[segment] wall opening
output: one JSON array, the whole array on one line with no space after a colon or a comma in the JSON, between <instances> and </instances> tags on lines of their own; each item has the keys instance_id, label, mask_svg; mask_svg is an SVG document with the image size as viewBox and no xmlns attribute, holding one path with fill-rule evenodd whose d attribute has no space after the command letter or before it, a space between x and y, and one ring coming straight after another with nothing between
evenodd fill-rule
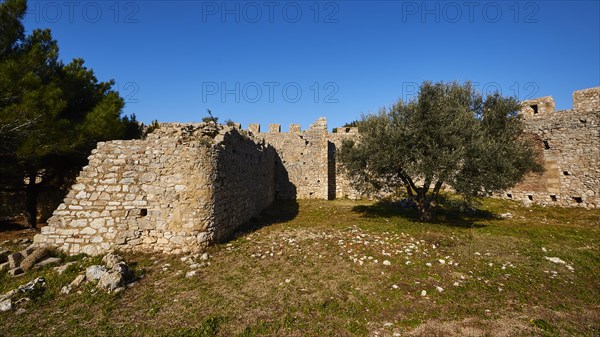
<instances>
[{"instance_id":1,"label":"wall opening","mask_svg":"<svg viewBox=\"0 0 600 337\"><path fill-rule=\"evenodd\" d=\"M549 142L546 140L543 141L544 147L544 149L548 150L550 149Z\"/></svg>"},{"instance_id":2,"label":"wall opening","mask_svg":"<svg viewBox=\"0 0 600 337\"><path fill-rule=\"evenodd\" d=\"M145 208L141 208L143 209L140 209L139 214L142 218L143 217L147 216L148 212L149 211Z\"/></svg>"},{"instance_id":3,"label":"wall opening","mask_svg":"<svg viewBox=\"0 0 600 337\"><path fill-rule=\"evenodd\" d=\"M508 193L506 195L507 197L512 199L512 194Z\"/></svg>"},{"instance_id":4,"label":"wall opening","mask_svg":"<svg viewBox=\"0 0 600 337\"><path fill-rule=\"evenodd\" d=\"M565 176L569 176L571 174L567 171L563 171L563 173Z\"/></svg>"},{"instance_id":5,"label":"wall opening","mask_svg":"<svg viewBox=\"0 0 600 337\"><path fill-rule=\"evenodd\" d=\"M583 201L581 197L573 197L573 200L577 203L582 203Z\"/></svg>"},{"instance_id":6,"label":"wall opening","mask_svg":"<svg viewBox=\"0 0 600 337\"><path fill-rule=\"evenodd\" d=\"M538 106L539 105L535 104L530 106L533 110L533 113L534 115L538 114Z\"/></svg>"},{"instance_id":7,"label":"wall opening","mask_svg":"<svg viewBox=\"0 0 600 337\"><path fill-rule=\"evenodd\" d=\"M533 195L527 195L528 199L528 200L533 201Z\"/></svg>"},{"instance_id":8,"label":"wall opening","mask_svg":"<svg viewBox=\"0 0 600 337\"><path fill-rule=\"evenodd\" d=\"M557 199L556 195L550 195L551 200L554 202L558 201L557 200Z\"/></svg>"}]
</instances>

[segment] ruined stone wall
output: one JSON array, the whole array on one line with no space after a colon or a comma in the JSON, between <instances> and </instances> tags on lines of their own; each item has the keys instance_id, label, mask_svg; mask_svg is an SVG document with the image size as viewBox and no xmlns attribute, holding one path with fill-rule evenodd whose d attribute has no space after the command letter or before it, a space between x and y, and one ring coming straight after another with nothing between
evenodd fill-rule
<instances>
[{"instance_id":1,"label":"ruined stone wall","mask_svg":"<svg viewBox=\"0 0 600 337\"><path fill-rule=\"evenodd\" d=\"M270 205L274 199L326 199L363 197L353 188L349 179L341 171L336 155L345 139L358 139L358 128L338 128L336 133L328 134L326 119L320 118L307 131L301 131L299 124L291 124L289 132L282 132L279 124L270 125L268 132L261 132L259 125L251 124L246 132L238 127L217 126L211 123L185 124L164 124L144 140L114 141L98 144L68 195L35 239L36 244L42 246L57 246L70 254L83 253L94 255L115 249L128 250L151 250L172 253L202 250L209 244L227 238L238 227ZM548 97L522 102L522 113L525 117L527 130L538 147L546 172L541 175L532 175L501 196L544 205L600 207L600 87L574 92L573 110L555 111L553 98Z\"/></svg>"},{"instance_id":2,"label":"ruined stone wall","mask_svg":"<svg viewBox=\"0 0 600 337\"><path fill-rule=\"evenodd\" d=\"M526 130L533 135L543 160L546 171L540 175L531 175L521 183L504 193L502 197L545 205L568 206L579 206L591 208L600 208L600 87L577 91L573 95L573 110L554 111L554 103L551 97L546 97L523 102L521 111L525 118ZM538 113L534 115L533 111L536 104Z\"/></svg>"},{"instance_id":3,"label":"ruined stone wall","mask_svg":"<svg viewBox=\"0 0 600 337\"><path fill-rule=\"evenodd\" d=\"M251 217L255 216L272 203L275 197L275 161L279 160L277 154L271 146L263 143L257 143L251 139L236 132L225 133L222 140L218 139L217 147L218 155L216 177L214 184L214 241L223 241L241 225L249 221Z\"/></svg>"},{"instance_id":4,"label":"ruined stone wall","mask_svg":"<svg viewBox=\"0 0 600 337\"><path fill-rule=\"evenodd\" d=\"M235 130L203 124L164 124L144 140L100 142L89 158L89 165L84 168L70 192L35 240L37 245L56 246L70 254L83 253L94 255L114 249L129 250L150 250L174 253L201 250L213 241L227 236L238 226L263 209L273 200L273 173L267 169L268 165L255 165L261 161L268 162L273 156L269 151L260 151L266 147L244 137ZM232 160L233 151L238 151L246 160ZM260 194L254 199L250 198L253 192Z\"/></svg>"},{"instance_id":5,"label":"ruined stone wall","mask_svg":"<svg viewBox=\"0 0 600 337\"><path fill-rule=\"evenodd\" d=\"M291 125L289 132L281 132L280 124L273 124L269 126L269 132L261 132L259 125L251 124L248 131L256 137L260 138L273 147L279 157L275 160L276 178L276 198L281 199L329 199L328 181L329 177L328 164L328 136L326 120L320 117L307 131L301 131L299 125L295 124Z\"/></svg>"}]
</instances>

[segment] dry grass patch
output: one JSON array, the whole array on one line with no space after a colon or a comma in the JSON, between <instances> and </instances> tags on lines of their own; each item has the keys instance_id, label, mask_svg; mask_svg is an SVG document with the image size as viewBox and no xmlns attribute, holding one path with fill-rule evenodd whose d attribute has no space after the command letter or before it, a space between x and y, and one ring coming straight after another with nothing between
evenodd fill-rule
<instances>
[{"instance_id":1,"label":"dry grass patch","mask_svg":"<svg viewBox=\"0 0 600 337\"><path fill-rule=\"evenodd\" d=\"M26 308L26 314L0 313L0 330L12 335L92 335L257 336L515 336L528 335L551 336L596 336L599 330L600 291L599 210L526 208L507 201L486 200L478 213L442 212L439 222L432 224L413 223L411 210L400 209L391 204L339 201L321 201L278 202L255 219L231 241L211 247L208 262L196 257L131 254L126 257L138 276L136 285L116 297L87 289L80 294L59 295L58 290L77 270L66 277L56 277L50 270L44 271L50 285L43 300L32 301ZM20 279L25 282L38 274L32 270ZM513 213L512 219L499 219L494 214ZM554 263L544 257L558 257L566 263ZM79 269L94 261L79 260ZM198 270L193 277L185 277L190 270ZM0 278L6 285L14 280Z\"/></svg>"}]
</instances>

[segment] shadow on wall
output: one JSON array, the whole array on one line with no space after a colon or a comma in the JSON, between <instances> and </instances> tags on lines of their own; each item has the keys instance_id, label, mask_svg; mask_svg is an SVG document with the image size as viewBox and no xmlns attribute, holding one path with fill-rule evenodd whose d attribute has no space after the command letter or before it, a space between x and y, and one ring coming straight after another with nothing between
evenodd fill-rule
<instances>
[{"instance_id":1,"label":"shadow on wall","mask_svg":"<svg viewBox=\"0 0 600 337\"><path fill-rule=\"evenodd\" d=\"M336 175L336 156L337 150L335 145L333 142L327 141L328 149L328 200L332 200L336 199L336 191L337 187L336 180L337 176Z\"/></svg>"},{"instance_id":2,"label":"shadow on wall","mask_svg":"<svg viewBox=\"0 0 600 337\"><path fill-rule=\"evenodd\" d=\"M297 189L295 185L290 181L288 172L284 165L282 160L278 153L271 146L270 149L273 152L275 168L275 200L295 200L297 197Z\"/></svg>"},{"instance_id":3,"label":"shadow on wall","mask_svg":"<svg viewBox=\"0 0 600 337\"><path fill-rule=\"evenodd\" d=\"M251 176L244 179L250 182L250 184L254 183L250 192L254 194L255 201L265 197L260 193L268 193L270 196L268 204L259 203L263 207L253 208L260 212L250 218L246 217L249 220L239 225L235 224L230 226L215 226L215 242L226 242L243 234L254 231L263 227L276 223L288 221L294 219L298 213L298 203L296 202L297 190L296 185L290 182L288 170L282 164L282 160L277 152L272 146L268 145L263 148L266 160L261 162L271 170L270 181L266 181L262 178L257 176L253 183ZM259 185L270 185L268 192Z\"/></svg>"}]
</instances>

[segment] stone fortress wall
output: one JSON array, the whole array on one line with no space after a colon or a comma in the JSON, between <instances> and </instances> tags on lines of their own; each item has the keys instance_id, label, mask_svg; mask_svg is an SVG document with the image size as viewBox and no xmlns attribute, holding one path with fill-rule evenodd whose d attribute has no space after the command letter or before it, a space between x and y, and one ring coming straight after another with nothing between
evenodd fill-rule
<instances>
[{"instance_id":1,"label":"stone fortress wall","mask_svg":"<svg viewBox=\"0 0 600 337\"><path fill-rule=\"evenodd\" d=\"M573 108L568 110L556 111L553 98L549 96L530 100L523 101L521 112L525 119L526 131L532 135L537 143L546 171L542 174L533 174L527 177L524 181L502 195L504 198L520 200L526 203L534 203L543 205L570 206L579 206L591 208L600 208L600 87L591 88L573 92Z\"/></svg>"},{"instance_id":2,"label":"stone fortress wall","mask_svg":"<svg viewBox=\"0 0 600 337\"><path fill-rule=\"evenodd\" d=\"M252 124L244 131L238 125L231 127L209 123L186 124L164 123L144 140L114 141L98 144L68 195L36 237L35 244L42 246L56 246L69 253L101 254L115 249L182 253L201 250L211 243L221 241L277 199L309 199L362 198L342 173L336 159L336 153L344 140L359 137L358 128L337 128L335 133L328 133L326 120L320 117L308 130L302 131L297 124L291 124L289 132L282 132L279 124L270 125L267 132L262 132L259 124ZM574 92L572 110L555 111L553 98L545 97L523 102L522 109L528 131L539 145L546 172L541 175L531 175L501 197L546 205L600 207L600 136L599 131L600 87Z\"/></svg>"}]
</instances>

